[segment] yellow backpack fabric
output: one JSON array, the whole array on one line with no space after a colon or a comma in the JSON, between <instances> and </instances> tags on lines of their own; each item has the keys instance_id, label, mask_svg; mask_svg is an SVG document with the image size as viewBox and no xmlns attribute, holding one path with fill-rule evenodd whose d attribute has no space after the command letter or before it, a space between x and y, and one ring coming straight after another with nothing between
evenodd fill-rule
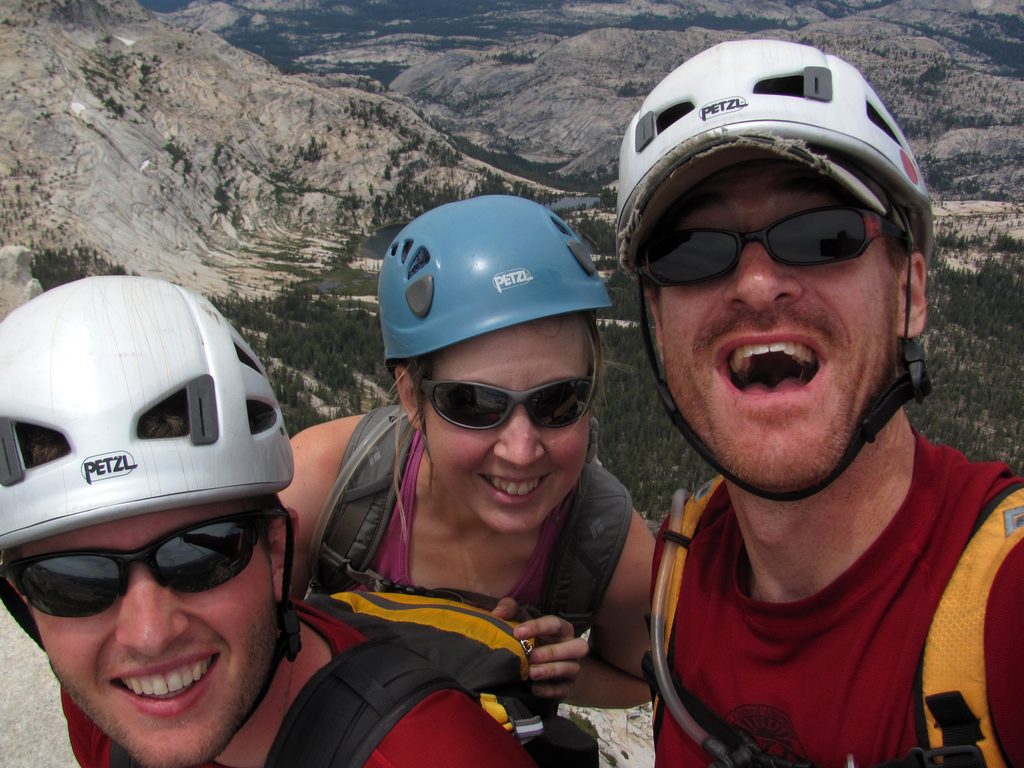
<instances>
[{"instance_id":1,"label":"yellow backpack fabric","mask_svg":"<svg viewBox=\"0 0 1024 768\"><path fill-rule=\"evenodd\" d=\"M1024 486L1014 485L993 500L980 513L976 527L945 589L930 626L921 661L920 688L914 699L923 749L937 749L963 745L963 730L974 731L972 740L981 752L987 768L1002 768L1006 765L994 733L986 692L984 645L984 621L989 592L996 574L1005 558L1024 537ZM665 624L665 647L670 647L673 624L689 543L696 531L707 504L724 479L717 477L700 488L686 503L678 527L668 526L674 538L683 542L676 550L668 596ZM956 735L948 745L942 729Z\"/></svg>"},{"instance_id":2,"label":"yellow backpack fabric","mask_svg":"<svg viewBox=\"0 0 1024 768\"><path fill-rule=\"evenodd\" d=\"M464 602L420 594L361 592L341 592L331 595L331 599L350 606L354 612L374 616L394 622L406 622L457 633L475 640L492 649L503 650L517 660L520 680L528 680L529 655L533 647L533 640L518 640L512 633L518 622L501 620L482 608Z\"/></svg>"},{"instance_id":3,"label":"yellow backpack fabric","mask_svg":"<svg viewBox=\"0 0 1024 768\"><path fill-rule=\"evenodd\" d=\"M517 640L512 633L516 623L496 618L488 612L470 604L433 596L401 593L339 592L330 596L335 608L346 605L354 614L345 620L372 638L404 644L446 671L459 670L453 676L467 689L476 694L482 707L506 729L525 742L543 730L540 716L518 705L519 698L529 687L529 655L534 642ZM313 601L314 605L322 609L325 603Z\"/></svg>"},{"instance_id":4,"label":"yellow backpack fabric","mask_svg":"<svg viewBox=\"0 0 1024 768\"><path fill-rule=\"evenodd\" d=\"M1014 486L983 511L976 528L944 592L934 616L924 649L921 678L928 743L933 748L944 745L942 706L950 708L950 717L956 720L958 703L954 693L958 692L969 712L960 712L961 725L970 723L971 715L978 720L975 736L988 768L998 768L1005 765L994 731L988 705L983 645L985 614L988 595L996 574L1007 555L1024 537L1024 488ZM950 722L945 728L957 727L957 722Z\"/></svg>"},{"instance_id":5,"label":"yellow backpack fabric","mask_svg":"<svg viewBox=\"0 0 1024 768\"><path fill-rule=\"evenodd\" d=\"M330 595L313 595L307 601L310 605L339 617L374 641L403 647L426 659L476 698L482 708L519 740L540 768L598 768L600 757L596 738L569 719L558 714L558 701L536 697L532 692L529 671L529 657L534 641L514 638L513 631L518 623L497 618L485 609L460 599L451 599L435 593L397 592L341 592Z\"/></svg>"}]
</instances>

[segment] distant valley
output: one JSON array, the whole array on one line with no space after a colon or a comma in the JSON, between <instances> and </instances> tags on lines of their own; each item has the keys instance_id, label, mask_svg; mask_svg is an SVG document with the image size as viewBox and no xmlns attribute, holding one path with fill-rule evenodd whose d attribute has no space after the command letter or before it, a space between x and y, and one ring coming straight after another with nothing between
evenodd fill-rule
<instances>
[{"instance_id":1,"label":"distant valley","mask_svg":"<svg viewBox=\"0 0 1024 768\"><path fill-rule=\"evenodd\" d=\"M614 268L613 184L621 130L649 88L683 58L721 39L757 33L807 41L847 57L863 68L904 125L925 168L937 205L939 240L928 347L937 393L910 413L921 429L977 455L1024 463L1024 395L1017 381L1024 326L1021 307L1024 240L1024 15L1020 2L913 0L836 3L617 2L557 4L520 0L468 3L392 0L347 5L306 0L227 2L149 0L157 14L129 0L15 0L0 13L0 68L5 106L0 115L0 245L31 248L31 273L46 286L84 274L113 269L166 277L213 295L268 360L293 430L336 414L356 412L380 401L388 386L373 307L375 275L360 246L371 234L446 201L482 193L509 192L546 200L582 194L598 205L564 214L592 242L616 303L603 325L612 360L608 397L600 406L603 458L629 485L639 507L656 519L674 485L696 485L708 472L661 416L636 339L634 286ZM25 252L12 247L6 282L27 280ZM639 456L674 457L666 471L652 472ZM32 293L28 284L0 293L16 303Z\"/></svg>"},{"instance_id":2,"label":"distant valley","mask_svg":"<svg viewBox=\"0 0 1024 768\"><path fill-rule=\"evenodd\" d=\"M196 0L166 17L176 23L215 30L234 44L257 53L289 71L370 75L408 99L433 123L451 135L495 153L525 158L555 170L569 182L590 178L605 182L614 176L621 131L647 91L683 59L720 40L751 35L780 37L811 43L857 63L897 116L928 170L931 188L946 195L1018 200L1024 181L1024 24L1021 3L978 0L886 0L871 2L725 2L680 0L554 4L525 0L467 3L390 0L373 3Z\"/></svg>"}]
</instances>

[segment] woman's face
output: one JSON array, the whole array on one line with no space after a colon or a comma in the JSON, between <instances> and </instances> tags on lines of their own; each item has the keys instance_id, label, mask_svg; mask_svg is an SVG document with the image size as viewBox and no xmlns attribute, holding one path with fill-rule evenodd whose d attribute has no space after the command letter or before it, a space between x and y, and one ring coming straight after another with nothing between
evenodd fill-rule
<instances>
[{"instance_id":1,"label":"woman's face","mask_svg":"<svg viewBox=\"0 0 1024 768\"><path fill-rule=\"evenodd\" d=\"M541 428L530 419L523 405L517 405L504 423L494 428L482 430L465 429L445 421L413 386L407 373L400 365L398 386L404 409L425 434L433 473L431 495L434 502L453 505L452 511L474 516L498 533L522 533L537 529L577 482L588 448L589 429L587 415L567 427ZM589 373L590 345L583 319L577 315L558 318L547 318L485 334L447 348L436 355L430 377L436 380L470 381L518 391L565 379L586 377Z\"/></svg>"}]
</instances>

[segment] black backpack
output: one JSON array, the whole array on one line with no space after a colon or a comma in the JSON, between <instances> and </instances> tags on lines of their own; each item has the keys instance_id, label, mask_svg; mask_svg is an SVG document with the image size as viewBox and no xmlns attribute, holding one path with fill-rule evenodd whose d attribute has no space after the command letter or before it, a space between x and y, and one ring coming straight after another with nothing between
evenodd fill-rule
<instances>
[{"instance_id":1,"label":"black backpack","mask_svg":"<svg viewBox=\"0 0 1024 768\"><path fill-rule=\"evenodd\" d=\"M308 601L311 606L340 620L365 634L370 639L345 650L315 674L307 683L289 709L269 753L266 768L344 768L362 766L391 728L427 696L439 690L456 689L474 700L518 739L541 768L599 768L599 753L596 739L557 713L557 702L535 698L530 692L523 648L499 638L511 625L471 606L434 597L364 593L343 593L333 597L318 594ZM112 742L110 768L135 768L136 764L118 744Z\"/></svg>"}]
</instances>

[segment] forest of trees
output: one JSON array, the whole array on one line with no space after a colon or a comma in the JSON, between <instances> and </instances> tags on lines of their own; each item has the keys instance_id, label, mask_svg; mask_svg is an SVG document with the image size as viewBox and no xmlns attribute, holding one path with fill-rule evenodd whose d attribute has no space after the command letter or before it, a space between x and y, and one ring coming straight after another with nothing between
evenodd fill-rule
<instances>
[{"instance_id":1,"label":"forest of trees","mask_svg":"<svg viewBox=\"0 0 1024 768\"><path fill-rule=\"evenodd\" d=\"M938 253L931 270L929 328L924 337L934 392L922 403L907 406L912 423L931 439L957 446L973 459L1002 459L1018 470L1024 469L1024 391L1018 379L1024 344L1024 263L1022 254L994 249L973 271L952 268ZM239 327L266 365L277 389L292 433L327 418L361 412L388 400L392 380L383 363L383 350L375 312L363 303L327 293L318 293L312 283L292 287L269 301L238 297L215 297L214 302ZM601 427L600 455L602 462L621 478L633 494L636 507L653 519L660 519L676 486L693 490L712 473L671 426L656 395L637 325L603 322L602 333L609 362L604 396L594 405ZM86 249L39 252L32 271L48 287L89 274L124 272ZM631 277L615 271L608 282L614 305L602 318L635 321L637 314L636 286Z\"/></svg>"}]
</instances>

